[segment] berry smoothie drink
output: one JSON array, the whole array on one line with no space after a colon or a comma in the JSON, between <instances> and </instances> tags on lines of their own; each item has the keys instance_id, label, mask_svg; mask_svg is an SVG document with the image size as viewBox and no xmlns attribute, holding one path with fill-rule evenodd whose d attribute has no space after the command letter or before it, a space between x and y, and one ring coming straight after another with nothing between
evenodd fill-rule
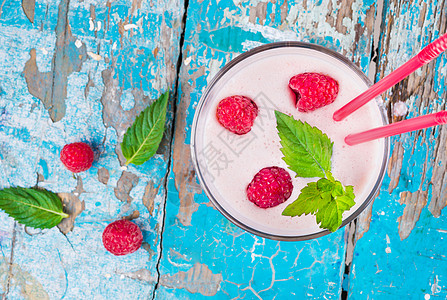
<instances>
[{"instance_id":1,"label":"berry smoothie drink","mask_svg":"<svg viewBox=\"0 0 447 300\"><path fill-rule=\"evenodd\" d=\"M279 112L316 127L328 136L333 144L331 159L331 175L345 186L353 186L356 203L342 214L342 227L359 215L376 195L384 175L389 153L388 140L384 139L349 147L344 141L346 135L380 126L386 123L386 117L379 103L372 101L343 121L335 122L332 117L333 113L367 88L370 82L350 61L338 54L322 47L296 42L272 43L259 47L241 55L223 68L209 85L198 105L193 125L192 142L192 154L198 176L204 190L217 209L232 222L244 229L261 236L281 240L298 240L314 238L331 232L320 227L314 214L291 217L282 215L283 210L298 198L302 189L320 178L298 177L284 160L275 111ZM290 79L299 74L319 74L331 78L338 83L336 96L333 102L309 111L303 108L307 103L297 105L297 94L289 86ZM244 129L238 133L224 127L216 112L221 101L235 95L252 100L257 110L256 115L248 130ZM252 187L247 188L264 167L281 177L278 184L285 186L287 199L275 203L273 207L265 208L249 199ZM290 175L291 185L282 181L287 179L283 169ZM275 176L264 170L263 176Z\"/></svg>"}]
</instances>

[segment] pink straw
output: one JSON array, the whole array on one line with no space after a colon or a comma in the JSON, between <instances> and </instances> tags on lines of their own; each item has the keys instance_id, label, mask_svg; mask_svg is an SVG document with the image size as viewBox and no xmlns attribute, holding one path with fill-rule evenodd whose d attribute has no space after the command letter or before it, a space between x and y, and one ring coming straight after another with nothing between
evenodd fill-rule
<instances>
[{"instance_id":1,"label":"pink straw","mask_svg":"<svg viewBox=\"0 0 447 300\"><path fill-rule=\"evenodd\" d=\"M414 57L406 63L391 73L375 84L334 113L333 118L337 122L342 120L368 102L394 85L399 82L417 69L440 55L444 51L447 49L447 33L446 33L424 48Z\"/></svg>"},{"instance_id":2,"label":"pink straw","mask_svg":"<svg viewBox=\"0 0 447 300\"><path fill-rule=\"evenodd\" d=\"M447 122L447 111L442 111L430 114L413 118L373 129L358 133L349 135L345 137L345 142L350 146L380 138L386 137L429 127L437 125L446 124Z\"/></svg>"}]
</instances>

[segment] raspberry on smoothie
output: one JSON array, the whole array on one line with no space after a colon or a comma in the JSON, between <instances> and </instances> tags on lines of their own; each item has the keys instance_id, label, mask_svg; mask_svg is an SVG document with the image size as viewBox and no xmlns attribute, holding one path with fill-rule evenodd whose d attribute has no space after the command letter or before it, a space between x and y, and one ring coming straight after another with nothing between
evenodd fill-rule
<instances>
[{"instance_id":1,"label":"raspberry on smoothie","mask_svg":"<svg viewBox=\"0 0 447 300\"><path fill-rule=\"evenodd\" d=\"M293 188L291 177L285 169L274 166L272 167L267 167L262 169L255 175L253 179L247 187L247 196L249 200L259 207L264 208L274 207L286 201L290 196L292 194Z\"/></svg>"},{"instance_id":2,"label":"raspberry on smoothie","mask_svg":"<svg viewBox=\"0 0 447 300\"><path fill-rule=\"evenodd\" d=\"M296 95L296 106L300 112L305 112L312 111L318 108L325 106L334 102L338 94L339 88L338 82L330 76L319 73L310 72L306 72L293 76L289 81L289 87Z\"/></svg>"},{"instance_id":3,"label":"raspberry on smoothie","mask_svg":"<svg viewBox=\"0 0 447 300\"><path fill-rule=\"evenodd\" d=\"M241 135L248 133L251 129L253 125L254 121L258 114L258 108L255 102L251 99L245 96L235 95L226 98L220 101L217 108L216 114L218 122L224 127L230 131L236 134Z\"/></svg>"}]
</instances>

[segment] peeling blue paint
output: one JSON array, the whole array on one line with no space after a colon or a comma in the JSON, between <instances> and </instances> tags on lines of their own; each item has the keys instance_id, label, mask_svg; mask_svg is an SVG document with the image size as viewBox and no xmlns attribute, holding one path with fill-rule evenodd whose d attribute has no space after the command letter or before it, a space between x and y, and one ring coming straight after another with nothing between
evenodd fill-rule
<instances>
[{"instance_id":1,"label":"peeling blue paint","mask_svg":"<svg viewBox=\"0 0 447 300\"><path fill-rule=\"evenodd\" d=\"M199 40L211 48L225 52L233 52L237 53L242 52L243 48L243 43L248 40L251 41L255 41L263 43L267 43L269 41L263 37L259 32L255 33L243 30L243 29L238 27L232 26L210 31L202 30L199 34Z\"/></svg>"}]
</instances>

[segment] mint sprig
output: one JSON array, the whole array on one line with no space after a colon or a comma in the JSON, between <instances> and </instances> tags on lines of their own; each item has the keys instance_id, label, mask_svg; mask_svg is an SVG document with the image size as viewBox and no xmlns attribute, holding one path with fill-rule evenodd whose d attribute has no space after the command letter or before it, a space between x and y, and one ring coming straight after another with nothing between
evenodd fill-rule
<instances>
[{"instance_id":1,"label":"mint sprig","mask_svg":"<svg viewBox=\"0 0 447 300\"><path fill-rule=\"evenodd\" d=\"M355 204L354 199L353 187L351 186L344 187L341 183L328 176L329 179L325 178L321 178L316 182L310 182L307 186L302 189L298 199L285 208L281 215L290 216L298 216L310 214L316 215L316 220L320 227L332 231L336 231L340 226L342 222L342 216L343 212L350 209Z\"/></svg>"},{"instance_id":2,"label":"mint sprig","mask_svg":"<svg viewBox=\"0 0 447 300\"><path fill-rule=\"evenodd\" d=\"M302 190L297 200L287 206L281 215L294 217L309 214L316 215L316 220L320 227L334 232L339 228L342 223L342 218L343 212L348 210L355 204L354 199L355 197L352 186L348 186L344 187L340 181L335 180L331 173L331 163L333 143L326 134L317 128L311 126L307 123L296 120L292 117L277 111L275 111L278 133L281 140L280 142L282 146L281 150L284 155L283 159L288 165L290 170L294 171L297 177L321 177L318 181L309 183Z\"/></svg>"},{"instance_id":3,"label":"mint sprig","mask_svg":"<svg viewBox=\"0 0 447 300\"><path fill-rule=\"evenodd\" d=\"M0 190L0 209L6 212L9 216L14 218L18 222L30 227L43 229L46 228L51 228L57 225L65 218L70 217L63 210L62 202L58 195L52 192L45 190L31 188L13 187Z\"/></svg>"},{"instance_id":4,"label":"mint sprig","mask_svg":"<svg viewBox=\"0 0 447 300\"><path fill-rule=\"evenodd\" d=\"M165 127L167 106L169 97L169 91L167 91L154 102L142 112L141 112L132 125L126 132L121 143L121 148L123 155L126 159L126 165L132 163L135 165L141 165L152 157L156 152L162 139Z\"/></svg>"}]
</instances>

